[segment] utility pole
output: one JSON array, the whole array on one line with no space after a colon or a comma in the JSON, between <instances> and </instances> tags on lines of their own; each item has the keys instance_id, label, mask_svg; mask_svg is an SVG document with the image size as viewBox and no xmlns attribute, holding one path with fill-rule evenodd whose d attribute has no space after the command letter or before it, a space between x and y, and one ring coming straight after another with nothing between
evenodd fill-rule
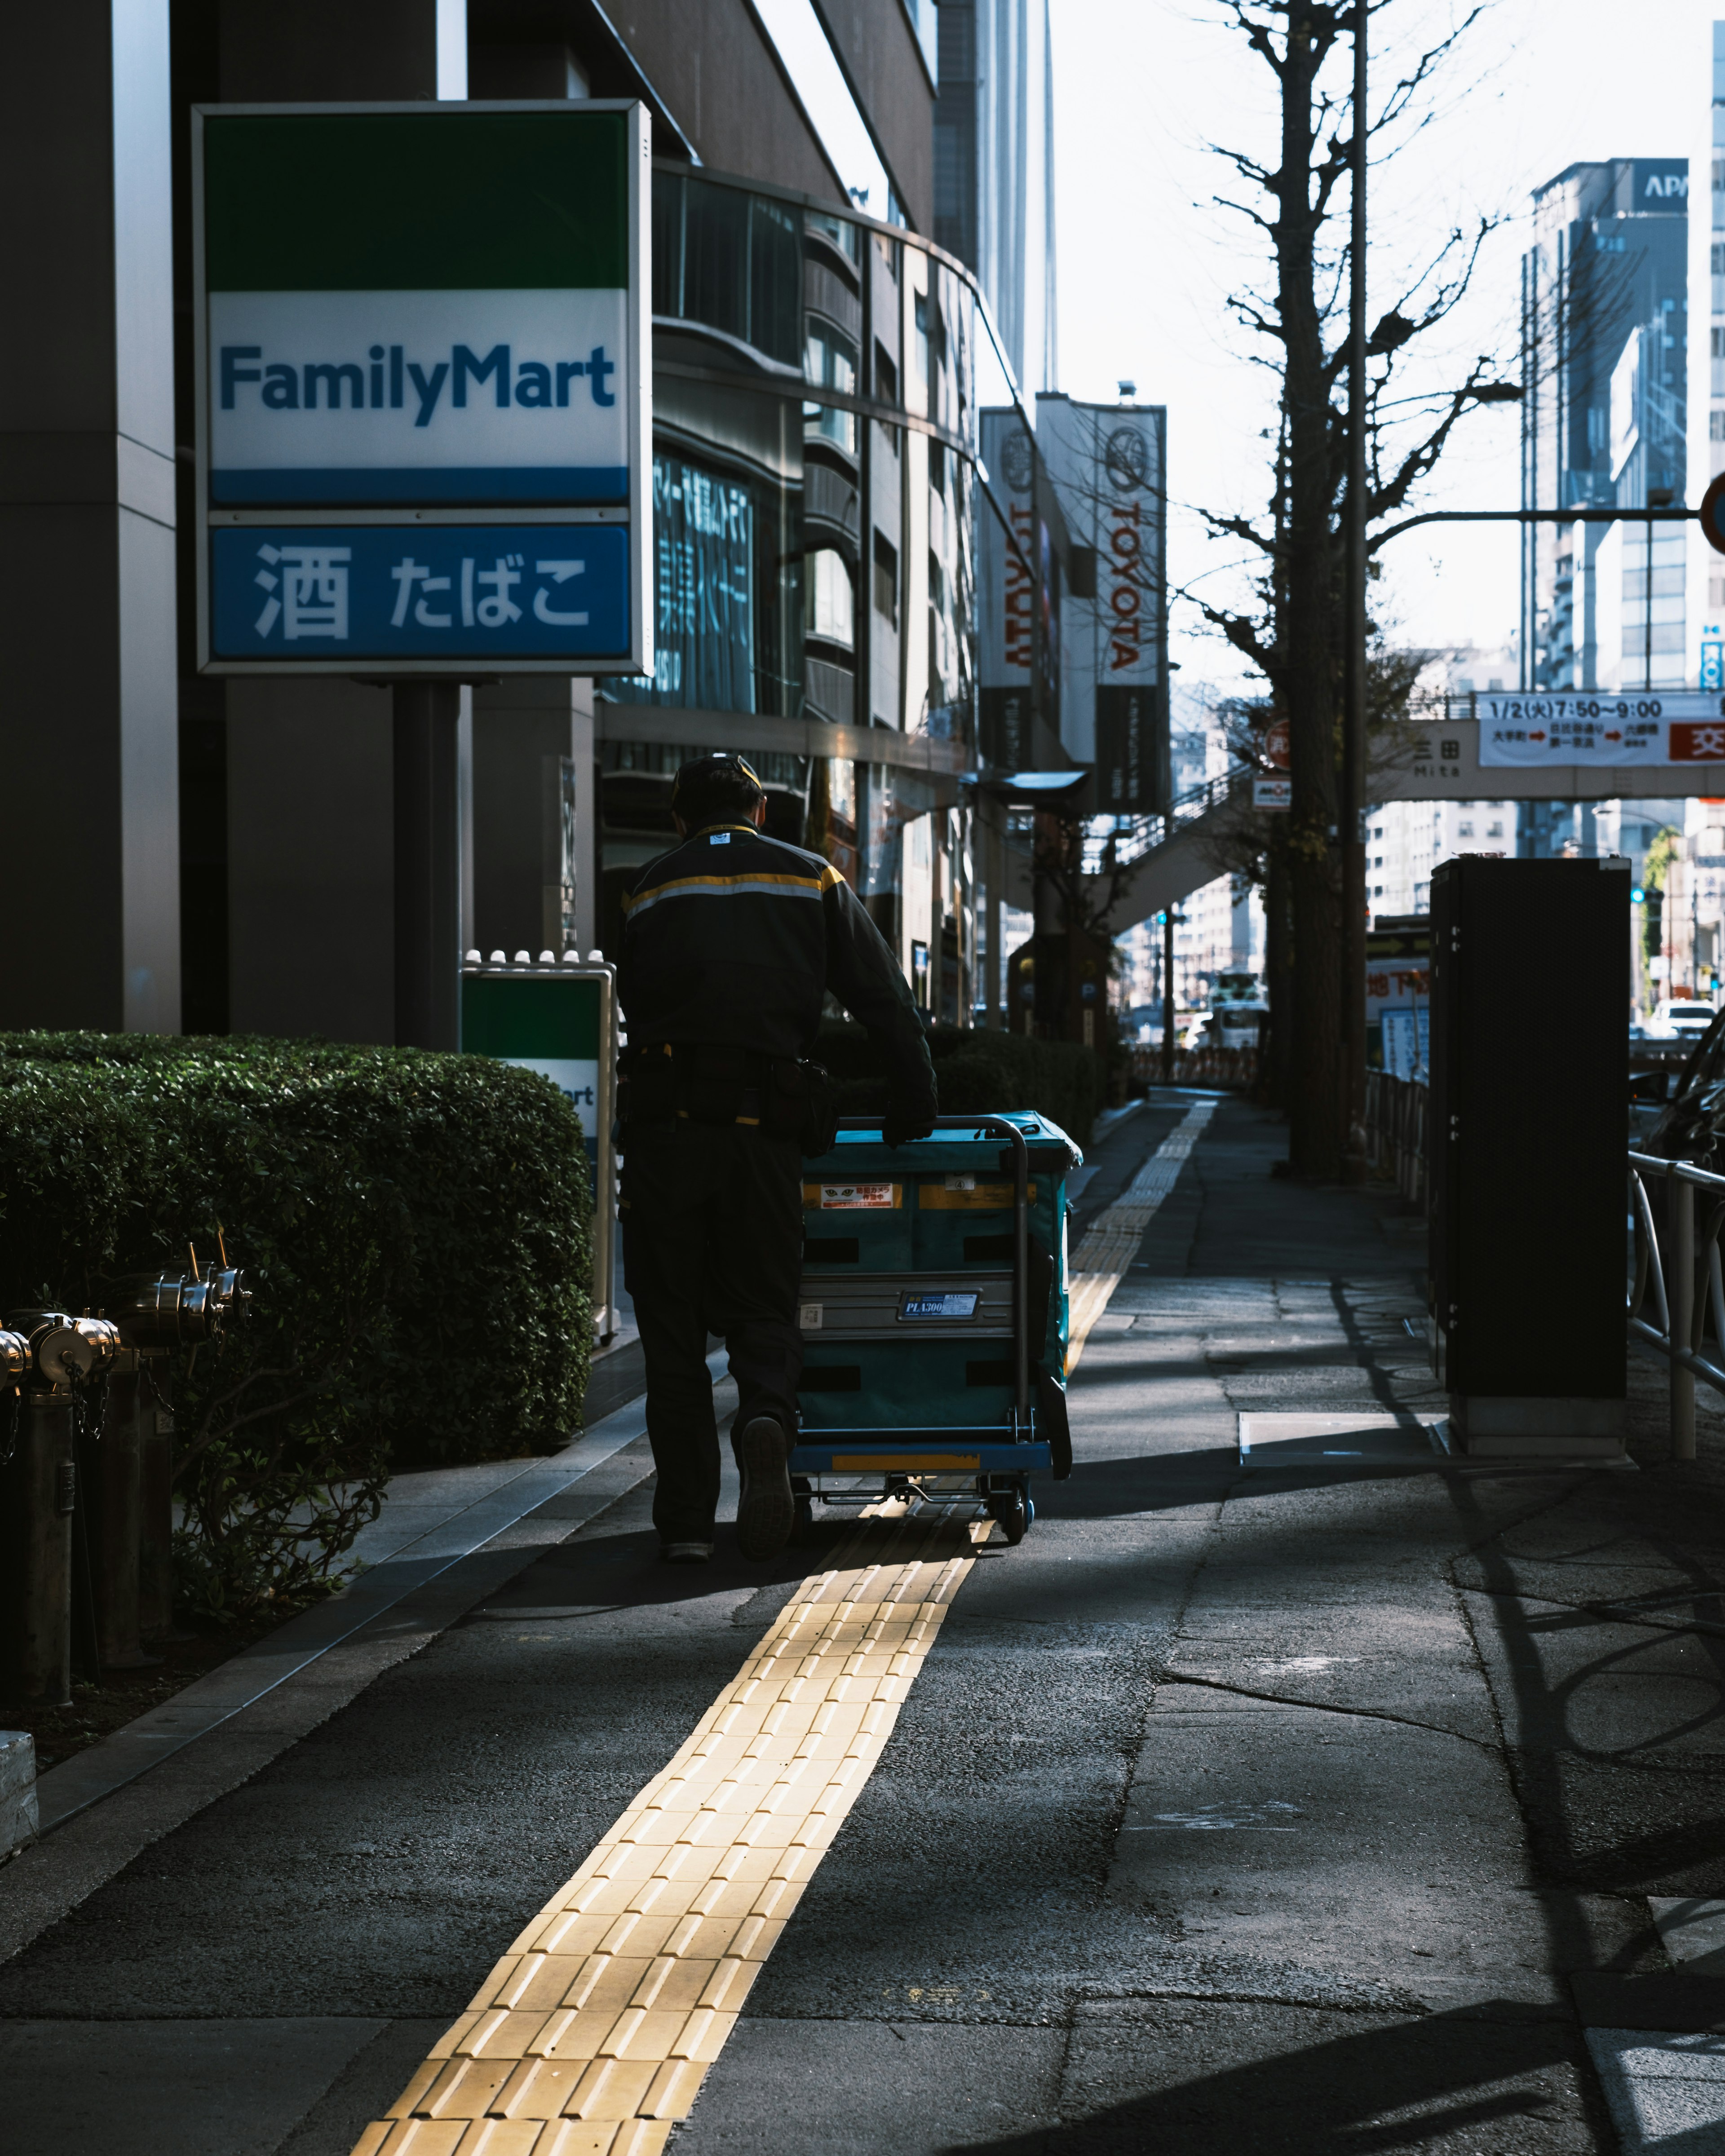
<instances>
[{"instance_id":1,"label":"utility pole","mask_svg":"<svg viewBox=\"0 0 1725 2156\"><path fill-rule=\"evenodd\" d=\"M1163 912L1162 1080L1166 1086L1173 1083L1175 1019L1174 957L1175 911L1172 906Z\"/></svg>"},{"instance_id":2,"label":"utility pole","mask_svg":"<svg viewBox=\"0 0 1725 2156\"><path fill-rule=\"evenodd\" d=\"M1342 924L1342 1171L1343 1182L1358 1185L1366 1179L1365 955L1367 895L1365 835L1367 556L1366 552L1366 328L1368 0L1355 0L1353 23L1353 136L1351 148L1351 201L1348 475L1345 501L1346 613L1345 616L1343 745L1340 811Z\"/></svg>"}]
</instances>

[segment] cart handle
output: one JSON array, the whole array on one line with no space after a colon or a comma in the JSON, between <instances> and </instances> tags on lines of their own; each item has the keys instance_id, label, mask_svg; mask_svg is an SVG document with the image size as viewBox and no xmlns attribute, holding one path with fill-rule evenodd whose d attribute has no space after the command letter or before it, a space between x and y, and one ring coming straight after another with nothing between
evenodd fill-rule
<instances>
[{"instance_id":1,"label":"cart handle","mask_svg":"<svg viewBox=\"0 0 1725 2156\"><path fill-rule=\"evenodd\" d=\"M1009 1138L1014 1152L1014 1288L1015 1398L1015 1424L1026 1437L1032 1432L1029 1394L1029 1372L1028 1253L1028 1147L1023 1131L1009 1117L991 1114L937 1116L933 1130L989 1130ZM884 1119L874 1116L840 1116L836 1127L842 1131L880 1131L884 1137Z\"/></svg>"}]
</instances>

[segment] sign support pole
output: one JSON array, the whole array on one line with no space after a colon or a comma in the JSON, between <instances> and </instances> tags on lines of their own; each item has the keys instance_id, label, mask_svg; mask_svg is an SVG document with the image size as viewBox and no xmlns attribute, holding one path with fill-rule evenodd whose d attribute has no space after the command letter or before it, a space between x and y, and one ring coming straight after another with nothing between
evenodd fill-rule
<instances>
[{"instance_id":1,"label":"sign support pole","mask_svg":"<svg viewBox=\"0 0 1725 2156\"><path fill-rule=\"evenodd\" d=\"M395 1039L397 1045L452 1051L459 1049L460 856L459 787L459 683L421 677L393 685L393 767Z\"/></svg>"},{"instance_id":2,"label":"sign support pole","mask_svg":"<svg viewBox=\"0 0 1725 2156\"><path fill-rule=\"evenodd\" d=\"M1365 994L1367 895L1365 823L1367 581L1366 520L1367 330L1366 247L1368 0L1354 0L1350 290L1348 463L1345 523L1346 579L1345 678L1340 815L1343 1077L1341 1167L1344 1183L1363 1184L1367 1177Z\"/></svg>"}]
</instances>

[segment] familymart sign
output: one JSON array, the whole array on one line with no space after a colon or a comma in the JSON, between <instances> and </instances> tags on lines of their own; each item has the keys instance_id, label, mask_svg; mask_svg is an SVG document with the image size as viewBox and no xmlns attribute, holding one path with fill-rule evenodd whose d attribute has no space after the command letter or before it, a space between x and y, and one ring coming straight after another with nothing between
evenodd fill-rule
<instances>
[{"instance_id":1,"label":"familymart sign","mask_svg":"<svg viewBox=\"0 0 1725 2156\"><path fill-rule=\"evenodd\" d=\"M194 115L197 254L200 665L215 672L346 671L384 661L391 672L650 670L648 121L639 104L200 108Z\"/></svg>"}]
</instances>

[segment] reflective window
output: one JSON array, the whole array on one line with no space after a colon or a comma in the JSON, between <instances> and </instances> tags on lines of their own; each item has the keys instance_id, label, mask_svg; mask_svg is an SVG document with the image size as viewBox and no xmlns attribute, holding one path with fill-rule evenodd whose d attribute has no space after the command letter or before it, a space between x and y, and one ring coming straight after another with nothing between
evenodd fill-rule
<instances>
[{"instance_id":1,"label":"reflective window","mask_svg":"<svg viewBox=\"0 0 1725 2156\"><path fill-rule=\"evenodd\" d=\"M688 459L660 452L654 463L655 671L650 681L618 676L604 685L612 701L668 704L696 709L795 713L801 683L788 676L785 615L796 601L797 562L783 559L787 506L780 488L707 470Z\"/></svg>"},{"instance_id":2,"label":"reflective window","mask_svg":"<svg viewBox=\"0 0 1725 2156\"><path fill-rule=\"evenodd\" d=\"M699 323L723 333L786 365L797 364L800 339L802 254L796 213L776 201L691 177L655 172L653 187L653 311L655 316Z\"/></svg>"},{"instance_id":3,"label":"reflective window","mask_svg":"<svg viewBox=\"0 0 1725 2156\"><path fill-rule=\"evenodd\" d=\"M804 375L809 383L855 395L857 389L856 351L833 329L813 324L807 331L804 355ZM804 408L805 433L834 443L853 456L856 452L857 425L855 414L837 407L806 403Z\"/></svg>"},{"instance_id":4,"label":"reflective window","mask_svg":"<svg viewBox=\"0 0 1725 2156\"><path fill-rule=\"evenodd\" d=\"M608 680L600 694L614 704L663 707L664 745L633 738L604 742L603 859L607 884L665 843L677 706L973 737L975 480L967 454L976 448L974 290L910 237L866 233L843 213L768 197L685 169L654 173L655 485L655 671L651 680ZM770 726L753 728L750 754L768 783L772 828L839 865L902 953L918 938L927 954L924 992L948 1004L952 966L968 963L968 897L939 788L909 770L802 756L768 777ZM943 441L823 401L864 394L939 429ZM754 362L801 376L763 382ZM942 895L937 915L931 896L938 859Z\"/></svg>"},{"instance_id":5,"label":"reflective window","mask_svg":"<svg viewBox=\"0 0 1725 2156\"><path fill-rule=\"evenodd\" d=\"M815 211L806 212L806 228L830 243L854 264L860 264L861 258L860 232L855 225L841 218Z\"/></svg>"},{"instance_id":6,"label":"reflective window","mask_svg":"<svg viewBox=\"0 0 1725 2156\"><path fill-rule=\"evenodd\" d=\"M855 647L855 615L854 593L850 570L842 556L834 550L822 549L808 556L804 587L808 601L806 619L808 636L851 649Z\"/></svg>"}]
</instances>

